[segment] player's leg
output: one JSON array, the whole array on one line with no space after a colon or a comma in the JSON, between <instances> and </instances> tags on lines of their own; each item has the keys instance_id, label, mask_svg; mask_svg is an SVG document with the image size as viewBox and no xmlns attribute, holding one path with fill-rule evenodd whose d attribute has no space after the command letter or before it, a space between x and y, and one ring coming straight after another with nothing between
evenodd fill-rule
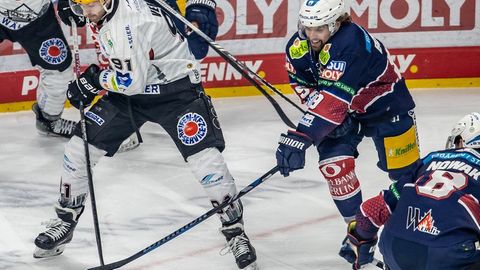
<instances>
[{"instance_id":1,"label":"player's leg","mask_svg":"<svg viewBox=\"0 0 480 270\"><path fill-rule=\"evenodd\" d=\"M363 135L359 129L358 122L354 121L349 129L338 136L332 136L324 140L317 148L319 155L319 168L321 172L328 184L330 193L339 211L346 223L354 219L356 213L362 201L362 195L359 181L355 171L355 159L358 155L357 146L363 138Z\"/></svg>"},{"instance_id":2,"label":"player's leg","mask_svg":"<svg viewBox=\"0 0 480 270\"><path fill-rule=\"evenodd\" d=\"M67 243L71 241L74 230L83 211L85 202L88 192L88 179L86 167L85 153L83 140L81 139L80 128L75 128L75 134L66 145L64 154L63 169L60 186L60 196L58 203L55 207L56 213L58 218L53 223L47 224L47 230L39 234L35 240L36 249L33 256L37 258L54 256L62 253ZM112 156L121 144L133 131L129 116L121 106L117 104L116 100L112 101L112 97L102 97L90 110L85 113L90 154L90 159L92 167L96 165L100 158L105 155ZM136 123L140 126L145 122L140 120Z\"/></svg>"},{"instance_id":3,"label":"player's leg","mask_svg":"<svg viewBox=\"0 0 480 270\"><path fill-rule=\"evenodd\" d=\"M414 112L410 111L382 121L378 121L373 127L366 127L367 131L365 132L366 136L372 136L377 152L379 161L377 166L384 171L388 172L389 176L392 181L410 181L413 176L414 170L417 166L420 156L418 139ZM401 182L399 186L404 186Z\"/></svg>"},{"instance_id":4,"label":"player's leg","mask_svg":"<svg viewBox=\"0 0 480 270\"><path fill-rule=\"evenodd\" d=\"M181 100L181 106L176 105L175 111L163 121L159 121L175 142L182 155L189 164L194 175L206 192L214 207L233 198L237 193L236 185L232 176L221 153L225 146L223 135L213 106L209 97L205 95L200 85L195 89L191 88L177 95ZM235 258L237 264L240 269L257 269L256 260L256 252L244 230L242 201L237 200L218 214L223 225L220 230L227 240L226 250L231 251Z\"/></svg>"},{"instance_id":5,"label":"player's leg","mask_svg":"<svg viewBox=\"0 0 480 270\"><path fill-rule=\"evenodd\" d=\"M73 72L71 67L72 57L68 44L58 22L53 8L53 4L50 4L49 8L44 14L28 25L17 31L11 31L11 33L27 52L33 66L38 66L40 74L39 83L37 90L37 101L32 108L36 115L36 127L40 133L45 134L67 137L72 137L75 122L63 119L60 117L63 111L66 98L66 92L68 83L73 79Z\"/></svg>"}]
</instances>

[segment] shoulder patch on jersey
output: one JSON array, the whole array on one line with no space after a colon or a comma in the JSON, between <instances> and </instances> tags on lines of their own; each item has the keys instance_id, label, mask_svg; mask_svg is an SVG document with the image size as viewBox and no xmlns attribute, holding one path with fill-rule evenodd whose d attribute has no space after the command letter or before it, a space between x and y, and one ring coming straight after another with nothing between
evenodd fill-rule
<instances>
[{"instance_id":1,"label":"shoulder patch on jersey","mask_svg":"<svg viewBox=\"0 0 480 270\"><path fill-rule=\"evenodd\" d=\"M56 38L50 38L52 39L45 40L41 45L39 50L39 54L42 59L46 62L53 65L57 65L62 63L66 60L68 53L67 47L63 41L62 39Z\"/></svg>"},{"instance_id":2,"label":"shoulder patch on jersey","mask_svg":"<svg viewBox=\"0 0 480 270\"><path fill-rule=\"evenodd\" d=\"M330 59L330 55L329 51L331 47L331 44L329 43L327 44L325 44L321 51L319 55L319 60L322 65L326 65Z\"/></svg>"},{"instance_id":3,"label":"shoulder patch on jersey","mask_svg":"<svg viewBox=\"0 0 480 270\"><path fill-rule=\"evenodd\" d=\"M191 113L184 114L179 120L177 124L177 131L178 137L184 145L188 145L189 146L197 144L205 138L207 134L207 124L203 117L199 114L190 112Z\"/></svg>"},{"instance_id":4,"label":"shoulder patch on jersey","mask_svg":"<svg viewBox=\"0 0 480 270\"><path fill-rule=\"evenodd\" d=\"M108 56L112 55L114 50L114 44L112 39L111 34L109 30L108 29L105 33L101 34L100 43L101 46L103 50L107 55Z\"/></svg>"},{"instance_id":5,"label":"shoulder patch on jersey","mask_svg":"<svg viewBox=\"0 0 480 270\"><path fill-rule=\"evenodd\" d=\"M309 50L308 45L308 41L306 40L301 40L297 37L289 49L289 54L292 59L299 59L301 58L308 53Z\"/></svg>"}]
</instances>

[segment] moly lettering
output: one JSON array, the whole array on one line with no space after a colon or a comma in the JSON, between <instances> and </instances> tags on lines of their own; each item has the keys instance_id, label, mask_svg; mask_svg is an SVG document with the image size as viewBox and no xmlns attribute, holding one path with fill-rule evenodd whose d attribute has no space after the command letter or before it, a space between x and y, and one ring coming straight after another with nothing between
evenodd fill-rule
<instances>
[{"instance_id":1,"label":"moly lettering","mask_svg":"<svg viewBox=\"0 0 480 270\"><path fill-rule=\"evenodd\" d=\"M385 1L377 0L367 1L356 0L347 2L347 8L349 8L353 17L357 17L366 24L368 29L372 31L377 30L383 32L400 29L403 31L434 30L474 29L475 21L467 18L474 18L476 7L475 8L476 1L472 0L408 0L404 1L384 0Z\"/></svg>"}]
</instances>

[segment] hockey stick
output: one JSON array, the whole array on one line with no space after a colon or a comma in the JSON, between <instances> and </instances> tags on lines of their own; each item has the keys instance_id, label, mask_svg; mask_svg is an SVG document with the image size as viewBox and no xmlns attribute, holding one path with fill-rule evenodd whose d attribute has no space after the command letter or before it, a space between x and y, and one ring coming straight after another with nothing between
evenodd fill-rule
<instances>
[{"instance_id":1,"label":"hockey stick","mask_svg":"<svg viewBox=\"0 0 480 270\"><path fill-rule=\"evenodd\" d=\"M307 112L304 110L269 83L249 68L243 63L239 61L230 53L196 27L172 8L164 1L155 0L161 7L164 10L171 15L177 18L206 41L212 49L213 49L245 78L259 90L269 101L273 106L280 117L285 124L292 128L296 127L287 116L280 106L263 88L259 83L261 83L277 94L304 114Z\"/></svg>"},{"instance_id":2,"label":"hockey stick","mask_svg":"<svg viewBox=\"0 0 480 270\"><path fill-rule=\"evenodd\" d=\"M80 123L84 145L86 164L88 183L91 202L92 211L96 240L100 263L102 265L104 265L103 253L102 248L96 205L93 182L92 174L91 170L90 157L88 143L85 118L84 113L84 107L83 100L79 102L80 119ZM69 17L71 24L73 40L74 72L74 79L77 80L81 73L80 68L80 62L79 51L77 27L76 23L72 17Z\"/></svg>"},{"instance_id":3,"label":"hockey stick","mask_svg":"<svg viewBox=\"0 0 480 270\"><path fill-rule=\"evenodd\" d=\"M189 223L156 242L144 249L129 257L122 260L111 263L106 265L90 268L87 270L107 270L116 269L133 261L139 258L162 245L166 243L189 230L190 229L204 221L208 218L224 208L230 204L246 194L256 187L264 182L278 171L278 167L276 166L270 170L259 178L254 181L243 189L235 196L229 201L225 201L202 215L198 217Z\"/></svg>"}]
</instances>

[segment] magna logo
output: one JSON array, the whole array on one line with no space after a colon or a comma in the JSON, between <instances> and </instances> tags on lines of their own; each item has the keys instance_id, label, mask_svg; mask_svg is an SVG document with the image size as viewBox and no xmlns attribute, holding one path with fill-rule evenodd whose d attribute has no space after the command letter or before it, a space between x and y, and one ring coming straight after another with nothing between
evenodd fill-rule
<instances>
[{"instance_id":1,"label":"magna logo","mask_svg":"<svg viewBox=\"0 0 480 270\"><path fill-rule=\"evenodd\" d=\"M373 0L369 1L361 0L348 1L353 19L355 21L361 25L366 26L370 32L406 32L429 31L441 31L472 30L475 26L475 20L476 0L405 0L401 1L389 0Z\"/></svg>"}]
</instances>

